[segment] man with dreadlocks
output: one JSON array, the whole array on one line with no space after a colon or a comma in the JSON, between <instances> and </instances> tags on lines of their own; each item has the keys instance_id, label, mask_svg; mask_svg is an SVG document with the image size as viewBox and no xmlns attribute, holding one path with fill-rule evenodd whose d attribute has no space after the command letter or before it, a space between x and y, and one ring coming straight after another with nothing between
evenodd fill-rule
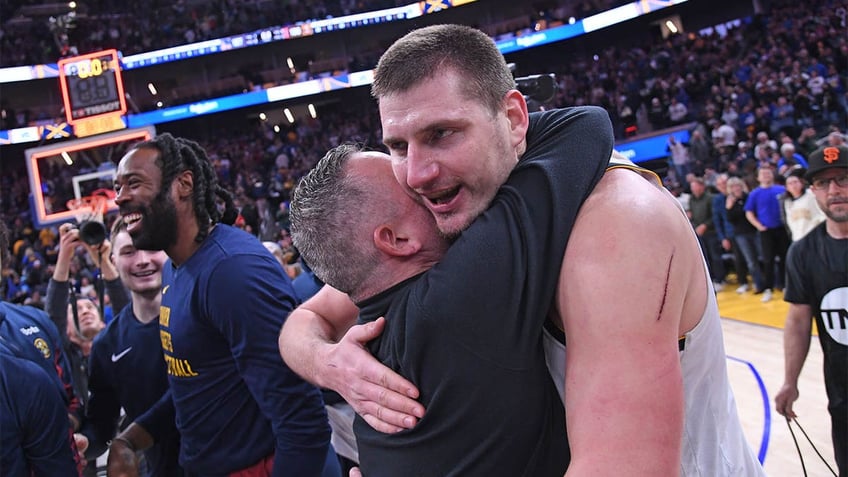
<instances>
[{"instance_id":1,"label":"man with dreadlocks","mask_svg":"<svg viewBox=\"0 0 848 477\"><path fill-rule=\"evenodd\" d=\"M319 390L301 379L284 364L277 352L276 335L296 301L290 281L280 270L280 265L256 238L231 226L237 214L230 194L218 185L216 175L204 150L194 141L163 134L133 147L121 160L115 176L116 202L136 249L165 251L170 260L163 266L160 332L171 394L112 441L109 463L110 475L136 475L134 452L150 446L171 405L181 437L180 463L189 475L319 476L329 449L330 431ZM222 213L217 206L219 198L225 205Z\"/></svg>"}]
</instances>

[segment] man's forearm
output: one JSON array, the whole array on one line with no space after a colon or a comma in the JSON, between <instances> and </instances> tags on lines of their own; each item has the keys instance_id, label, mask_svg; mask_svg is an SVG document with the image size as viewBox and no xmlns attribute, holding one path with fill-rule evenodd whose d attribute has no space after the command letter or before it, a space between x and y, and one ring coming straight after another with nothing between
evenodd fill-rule
<instances>
[{"instance_id":1,"label":"man's forearm","mask_svg":"<svg viewBox=\"0 0 848 477\"><path fill-rule=\"evenodd\" d=\"M330 387L326 381L322 364L326 362L324 358L334 342L331 338L328 328L323 324L324 320L311 311L299 308L291 313L281 331L278 341L281 356L288 366L296 373L311 383L324 388Z\"/></svg>"},{"instance_id":2,"label":"man's forearm","mask_svg":"<svg viewBox=\"0 0 848 477\"><path fill-rule=\"evenodd\" d=\"M54 273L54 278L49 279L45 301L45 311L57 327L64 342L67 338L65 331L67 323L68 303L70 292L68 279L61 281L56 279Z\"/></svg>"},{"instance_id":3,"label":"man's forearm","mask_svg":"<svg viewBox=\"0 0 848 477\"><path fill-rule=\"evenodd\" d=\"M796 305L790 305L790 311L787 317L784 330L784 357L785 361L784 372L784 379L786 384L797 387L797 382L809 350L811 338L811 318L801 316L800 311L795 309Z\"/></svg>"},{"instance_id":4,"label":"man's forearm","mask_svg":"<svg viewBox=\"0 0 848 477\"><path fill-rule=\"evenodd\" d=\"M337 390L328 383L325 374L333 347L356 322L359 310L347 295L329 286L323 286L313 297L291 312L282 328L278 341L279 350L283 359L290 368L306 380L320 387Z\"/></svg>"}]
</instances>

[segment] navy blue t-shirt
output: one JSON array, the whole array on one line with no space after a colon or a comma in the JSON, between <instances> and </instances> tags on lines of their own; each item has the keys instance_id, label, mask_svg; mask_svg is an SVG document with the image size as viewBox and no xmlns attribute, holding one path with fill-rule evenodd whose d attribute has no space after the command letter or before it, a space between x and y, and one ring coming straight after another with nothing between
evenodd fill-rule
<instances>
[{"instance_id":1,"label":"navy blue t-shirt","mask_svg":"<svg viewBox=\"0 0 848 477\"><path fill-rule=\"evenodd\" d=\"M163 271L163 292L160 319L160 335L181 442L180 463L186 471L206 475L220 475L246 468L274 453L274 475L319 476L329 447L330 429L319 390L289 370L279 355L277 337L286 318L296 304L290 279L282 272L280 264L255 237L231 226L217 224L192 257L178 267L167 261Z\"/></svg>"},{"instance_id":2,"label":"navy blue t-shirt","mask_svg":"<svg viewBox=\"0 0 848 477\"><path fill-rule=\"evenodd\" d=\"M168 390L168 380L160 343L160 332L158 320L143 324L135 316L130 303L95 338L90 355L89 400L83 432L89 439L88 458L94 459L105 451L109 440L116 434L121 407L125 410L128 422L132 422L158 402ZM179 437L175 422L165 423L155 445L144 452L147 464L147 476L170 477L180 474L178 461L179 451Z\"/></svg>"},{"instance_id":3,"label":"navy blue t-shirt","mask_svg":"<svg viewBox=\"0 0 848 477\"><path fill-rule=\"evenodd\" d=\"M49 476L54 477L78 477L77 466L71 444L71 432L67 415L64 391L56 386L55 374L52 370L48 371L34 362L19 357L6 346L7 341L0 339L0 470L5 477Z\"/></svg>"},{"instance_id":4,"label":"navy blue t-shirt","mask_svg":"<svg viewBox=\"0 0 848 477\"><path fill-rule=\"evenodd\" d=\"M61 336L53 323L45 312L33 307L0 302L0 335L11 353L21 358L34 362L47 372L56 386L63 394L68 414L76 414L79 409L79 399L74 393L72 375L70 365L63 352Z\"/></svg>"}]
</instances>

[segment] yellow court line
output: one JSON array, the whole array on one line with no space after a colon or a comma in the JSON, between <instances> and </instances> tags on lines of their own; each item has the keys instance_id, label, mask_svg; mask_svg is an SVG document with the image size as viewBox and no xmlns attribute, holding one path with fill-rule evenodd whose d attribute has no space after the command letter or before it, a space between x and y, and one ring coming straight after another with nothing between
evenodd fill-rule
<instances>
[{"instance_id":1,"label":"yellow court line","mask_svg":"<svg viewBox=\"0 0 848 477\"><path fill-rule=\"evenodd\" d=\"M739 321L783 329L786 316L790 305L783 300L782 291L776 290L771 301L764 303L760 302L762 295L754 295L751 291L740 295L735 292L736 285L726 285L724 290L716 294L721 317ZM814 326L813 334L816 334Z\"/></svg>"}]
</instances>

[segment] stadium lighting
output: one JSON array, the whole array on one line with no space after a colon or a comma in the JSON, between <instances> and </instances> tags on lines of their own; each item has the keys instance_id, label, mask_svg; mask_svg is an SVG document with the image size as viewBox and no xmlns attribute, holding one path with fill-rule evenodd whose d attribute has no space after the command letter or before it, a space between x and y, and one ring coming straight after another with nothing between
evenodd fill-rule
<instances>
[{"instance_id":1,"label":"stadium lighting","mask_svg":"<svg viewBox=\"0 0 848 477\"><path fill-rule=\"evenodd\" d=\"M310 103L309 105L308 103L308 110L310 115L313 119L317 118L317 112L315 108L314 104Z\"/></svg>"},{"instance_id":2,"label":"stadium lighting","mask_svg":"<svg viewBox=\"0 0 848 477\"><path fill-rule=\"evenodd\" d=\"M666 25L669 30L672 34L674 34L678 33L678 29L677 27L672 20L666 20Z\"/></svg>"},{"instance_id":3,"label":"stadium lighting","mask_svg":"<svg viewBox=\"0 0 848 477\"><path fill-rule=\"evenodd\" d=\"M275 125L273 128L275 133L279 133L281 129L279 125Z\"/></svg>"},{"instance_id":4,"label":"stadium lighting","mask_svg":"<svg viewBox=\"0 0 848 477\"><path fill-rule=\"evenodd\" d=\"M267 115L263 112L262 111L259 115L259 119L262 121L266 121L267 119Z\"/></svg>"},{"instance_id":5,"label":"stadium lighting","mask_svg":"<svg viewBox=\"0 0 848 477\"><path fill-rule=\"evenodd\" d=\"M67 165L69 166L73 165L73 161L72 159L66 151L61 151L61 156Z\"/></svg>"},{"instance_id":6,"label":"stadium lighting","mask_svg":"<svg viewBox=\"0 0 848 477\"><path fill-rule=\"evenodd\" d=\"M72 1L68 3L68 7L72 9L75 9L77 7L77 3L74 1Z\"/></svg>"},{"instance_id":7,"label":"stadium lighting","mask_svg":"<svg viewBox=\"0 0 848 477\"><path fill-rule=\"evenodd\" d=\"M295 121L293 116L292 113L289 108L285 108L284 111L283 111L286 117L290 124L293 124Z\"/></svg>"},{"instance_id":8,"label":"stadium lighting","mask_svg":"<svg viewBox=\"0 0 848 477\"><path fill-rule=\"evenodd\" d=\"M163 103L162 101L158 101L156 104L158 108L162 108L164 104Z\"/></svg>"},{"instance_id":9,"label":"stadium lighting","mask_svg":"<svg viewBox=\"0 0 848 477\"><path fill-rule=\"evenodd\" d=\"M150 83L148 83L147 87L151 94L155 96L156 94L157 96L158 92L155 86L151 81Z\"/></svg>"}]
</instances>

